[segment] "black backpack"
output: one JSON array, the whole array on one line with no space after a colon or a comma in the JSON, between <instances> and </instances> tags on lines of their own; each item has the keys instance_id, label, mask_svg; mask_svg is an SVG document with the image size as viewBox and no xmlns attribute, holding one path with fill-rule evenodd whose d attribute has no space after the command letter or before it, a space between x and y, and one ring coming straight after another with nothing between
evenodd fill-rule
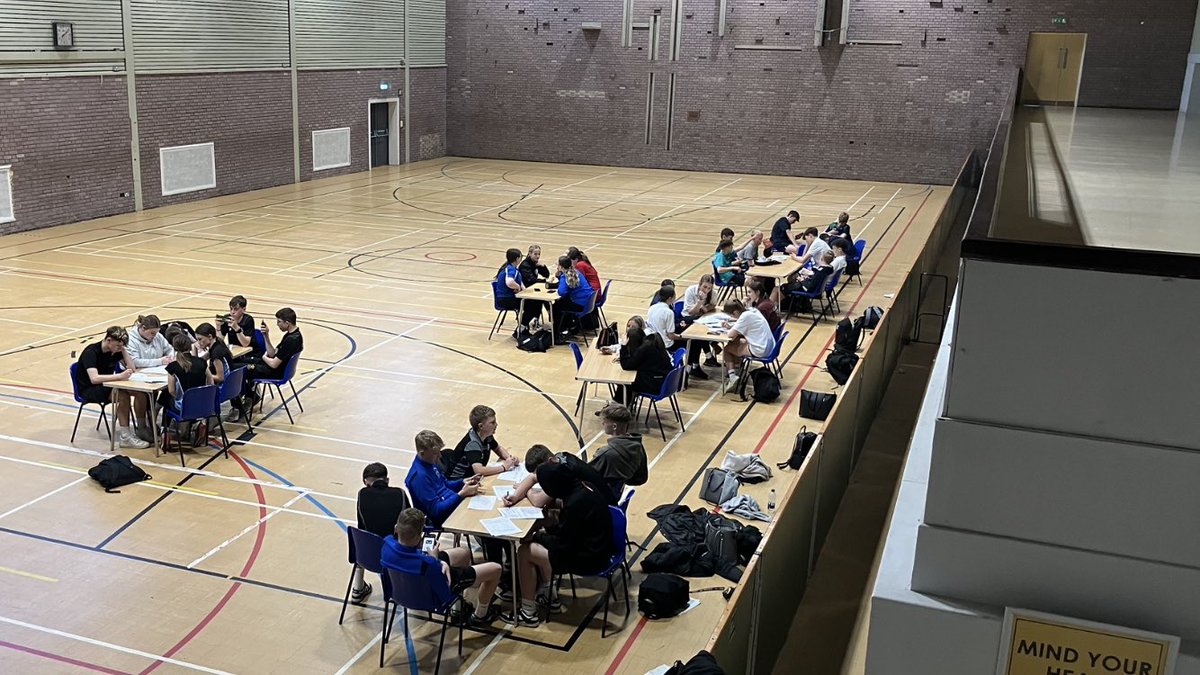
<instances>
[{"instance_id":1,"label":"black backpack","mask_svg":"<svg viewBox=\"0 0 1200 675\"><path fill-rule=\"evenodd\" d=\"M807 455L817 440L817 434L812 432L808 432L806 426L802 426L801 430L796 436L794 446L788 460L777 464L778 469L790 468L794 470L799 470L803 463Z\"/></svg>"},{"instance_id":2,"label":"black backpack","mask_svg":"<svg viewBox=\"0 0 1200 675\"><path fill-rule=\"evenodd\" d=\"M617 323L613 322L608 326L600 330L597 337L596 342L598 348L617 345L619 342L619 332Z\"/></svg>"},{"instance_id":3,"label":"black backpack","mask_svg":"<svg viewBox=\"0 0 1200 675\"><path fill-rule=\"evenodd\" d=\"M835 347L854 353L858 348L861 331L861 325L858 321L852 322L847 318L843 318L838 323L836 327L835 338Z\"/></svg>"},{"instance_id":4,"label":"black backpack","mask_svg":"<svg viewBox=\"0 0 1200 675\"><path fill-rule=\"evenodd\" d=\"M686 608L690 600L690 586L687 580L673 574L651 573L641 582L638 592L638 611L651 619L669 618L678 615Z\"/></svg>"},{"instance_id":5,"label":"black backpack","mask_svg":"<svg viewBox=\"0 0 1200 675\"><path fill-rule=\"evenodd\" d=\"M545 329L531 333L526 327L520 327L515 335L517 342L517 348L523 351L532 352L546 352L553 346L553 337L550 331Z\"/></svg>"},{"instance_id":6,"label":"black backpack","mask_svg":"<svg viewBox=\"0 0 1200 675\"><path fill-rule=\"evenodd\" d=\"M826 368L837 384L843 385L847 382L858 362L859 358L856 353L838 348L831 352L827 357L825 361Z\"/></svg>"},{"instance_id":7,"label":"black backpack","mask_svg":"<svg viewBox=\"0 0 1200 675\"><path fill-rule=\"evenodd\" d=\"M883 316L884 310L876 306L869 306L864 312L862 319L862 327L869 330L874 330L878 325Z\"/></svg>"},{"instance_id":8,"label":"black backpack","mask_svg":"<svg viewBox=\"0 0 1200 675\"><path fill-rule=\"evenodd\" d=\"M663 675L726 675L711 653L702 650L693 657L686 663L678 661Z\"/></svg>"},{"instance_id":9,"label":"black backpack","mask_svg":"<svg viewBox=\"0 0 1200 675\"><path fill-rule=\"evenodd\" d=\"M753 371L750 376L753 386L753 398L756 402L767 403L771 403L775 401L779 398L781 390L780 382L777 376L771 371L770 367L761 367Z\"/></svg>"},{"instance_id":10,"label":"black backpack","mask_svg":"<svg viewBox=\"0 0 1200 675\"><path fill-rule=\"evenodd\" d=\"M833 393L820 392L805 390L801 390L800 417L824 421L828 417L837 399L837 395Z\"/></svg>"},{"instance_id":11,"label":"black backpack","mask_svg":"<svg viewBox=\"0 0 1200 675\"><path fill-rule=\"evenodd\" d=\"M115 488L146 480L151 480L151 476L138 467L126 456L117 455L103 460L97 465L89 470L88 475L98 482L109 493L120 493Z\"/></svg>"}]
</instances>

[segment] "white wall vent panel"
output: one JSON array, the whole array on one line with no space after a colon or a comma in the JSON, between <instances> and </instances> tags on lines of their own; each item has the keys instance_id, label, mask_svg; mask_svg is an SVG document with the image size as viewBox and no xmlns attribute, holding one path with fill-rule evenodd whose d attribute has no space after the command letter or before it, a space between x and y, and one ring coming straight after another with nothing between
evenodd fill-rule
<instances>
[{"instance_id":1,"label":"white wall vent panel","mask_svg":"<svg viewBox=\"0 0 1200 675\"><path fill-rule=\"evenodd\" d=\"M216 188L216 175L214 149L214 143L208 143L160 148L160 170L162 195L165 196Z\"/></svg>"},{"instance_id":2,"label":"white wall vent panel","mask_svg":"<svg viewBox=\"0 0 1200 675\"><path fill-rule=\"evenodd\" d=\"M404 16L401 3L382 4L377 0L294 0L296 53L297 67L302 69L397 68L403 65L404 43Z\"/></svg>"},{"instance_id":3,"label":"white wall vent panel","mask_svg":"<svg viewBox=\"0 0 1200 675\"><path fill-rule=\"evenodd\" d=\"M13 208L11 184L11 166L0 166L0 223L10 222L16 219Z\"/></svg>"},{"instance_id":4,"label":"white wall vent panel","mask_svg":"<svg viewBox=\"0 0 1200 675\"><path fill-rule=\"evenodd\" d=\"M317 171L347 166L351 165L351 129L348 127L324 130L316 130L312 131L313 170Z\"/></svg>"},{"instance_id":5,"label":"white wall vent panel","mask_svg":"<svg viewBox=\"0 0 1200 675\"><path fill-rule=\"evenodd\" d=\"M409 44L410 65L414 67L427 66L446 66L445 45L445 24L446 0L409 0Z\"/></svg>"},{"instance_id":6,"label":"white wall vent panel","mask_svg":"<svg viewBox=\"0 0 1200 675\"><path fill-rule=\"evenodd\" d=\"M143 73L179 73L286 69L290 67L288 0L131 0L136 72Z\"/></svg>"}]
</instances>

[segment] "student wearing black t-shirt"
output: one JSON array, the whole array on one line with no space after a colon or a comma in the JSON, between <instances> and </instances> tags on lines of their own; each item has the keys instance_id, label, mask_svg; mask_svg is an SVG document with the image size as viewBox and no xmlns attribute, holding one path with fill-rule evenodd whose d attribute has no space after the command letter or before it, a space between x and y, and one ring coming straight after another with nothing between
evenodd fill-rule
<instances>
[{"instance_id":1,"label":"student wearing black t-shirt","mask_svg":"<svg viewBox=\"0 0 1200 675\"><path fill-rule=\"evenodd\" d=\"M773 225L770 237L771 241L771 248L774 253L785 253L793 254L798 248L791 233L791 226L799 220L799 214L794 210L790 210L786 216L781 218Z\"/></svg>"},{"instance_id":2,"label":"student wearing black t-shirt","mask_svg":"<svg viewBox=\"0 0 1200 675\"><path fill-rule=\"evenodd\" d=\"M77 385L81 398L88 402L102 404L110 401L112 390L104 386L104 382L111 382L129 380L135 369L132 359L127 352L128 332L121 326L112 326L107 329L104 338L99 342L88 345L80 354L76 371ZM131 399L128 391L118 390L116 413L118 421L118 440L121 448L146 448L150 444L134 435L130 428ZM124 368L120 373L115 372L118 364L123 364Z\"/></svg>"},{"instance_id":3,"label":"student wearing black t-shirt","mask_svg":"<svg viewBox=\"0 0 1200 675\"><path fill-rule=\"evenodd\" d=\"M243 295L236 295L229 302L229 312L228 317L222 321L220 327L221 333L230 346L252 347L252 356L261 356L262 352L253 341L254 330L255 326L253 317L246 312L247 300Z\"/></svg>"},{"instance_id":4,"label":"student wearing black t-shirt","mask_svg":"<svg viewBox=\"0 0 1200 675\"><path fill-rule=\"evenodd\" d=\"M233 360L231 351L225 343L218 339L216 330L210 323L202 323L196 329L196 337L198 345L202 351L201 356L207 359L209 371L214 384L219 384L223 383Z\"/></svg>"},{"instance_id":5,"label":"student wearing black t-shirt","mask_svg":"<svg viewBox=\"0 0 1200 675\"><path fill-rule=\"evenodd\" d=\"M172 346L176 351L175 360L166 366L167 378L167 388L160 395L160 404L164 409L163 429L168 426L167 409L180 410L184 393L190 389L212 384L212 377L205 360L190 353L188 336L180 334L175 336Z\"/></svg>"},{"instance_id":6,"label":"student wearing black t-shirt","mask_svg":"<svg viewBox=\"0 0 1200 675\"><path fill-rule=\"evenodd\" d=\"M269 329L264 321L259 328L264 337L265 351L262 356L248 361L246 376L250 383L243 391L249 396L251 405L258 402L258 396L252 385L255 380L276 380L282 378L288 362L303 351L303 338L297 324L297 316L292 308L282 308L276 312L276 325L282 334L278 346L274 345Z\"/></svg>"},{"instance_id":7,"label":"student wearing black t-shirt","mask_svg":"<svg viewBox=\"0 0 1200 675\"><path fill-rule=\"evenodd\" d=\"M444 471L448 480L458 480L468 478L473 475L487 476L500 474L517 466L520 462L498 443L494 435L498 425L495 411L488 406L478 405L473 408L469 415L470 429L453 451L443 454ZM493 451L502 461L501 466L495 467L489 466Z\"/></svg>"},{"instance_id":8,"label":"student wearing black t-shirt","mask_svg":"<svg viewBox=\"0 0 1200 675\"><path fill-rule=\"evenodd\" d=\"M357 527L361 530L372 533L385 538L393 533L400 513L411 507L407 493L400 487L390 487L387 468L383 463L373 462L364 468L362 476L364 486L357 494ZM352 585L352 598L354 602L361 603L371 594L372 586L364 580L364 568L355 567Z\"/></svg>"}]
</instances>

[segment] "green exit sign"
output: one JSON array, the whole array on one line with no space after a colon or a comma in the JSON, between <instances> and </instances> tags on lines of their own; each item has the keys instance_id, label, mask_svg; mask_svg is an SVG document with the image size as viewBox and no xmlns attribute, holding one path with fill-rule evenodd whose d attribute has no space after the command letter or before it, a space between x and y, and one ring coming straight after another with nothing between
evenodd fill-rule
<instances>
[{"instance_id":1,"label":"green exit sign","mask_svg":"<svg viewBox=\"0 0 1200 675\"><path fill-rule=\"evenodd\" d=\"M1057 26L1065 26L1068 22L1067 17L1063 16L1057 16L1052 18L1053 24Z\"/></svg>"}]
</instances>

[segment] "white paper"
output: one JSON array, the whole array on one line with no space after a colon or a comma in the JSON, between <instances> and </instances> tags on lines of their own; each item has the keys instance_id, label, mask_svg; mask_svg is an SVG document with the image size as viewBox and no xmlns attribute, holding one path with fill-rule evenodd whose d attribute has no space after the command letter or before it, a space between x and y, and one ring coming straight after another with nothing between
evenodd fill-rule
<instances>
[{"instance_id":1,"label":"white paper","mask_svg":"<svg viewBox=\"0 0 1200 675\"><path fill-rule=\"evenodd\" d=\"M130 380L134 382L151 383L165 383L167 379L166 374L158 375L160 374L134 373L130 376Z\"/></svg>"},{"instance_id":2,"label":"white paper","mask_svg":"<svg viewBox=\"0 0 1200 675\"><path fill-rule=\"evenodd\" d=\"M167 373L166 366L155 366L153 367L149 367L138 369L138 373L151 374L157 374L165 376Z\"/></svg>"},{"instance_id":3,"label":"white paper","mask_svg":"<svg viewBox=\"0 0 1200 675\"><path fill-rule=\"evenodd\" d=\"M645 675L664 675L670 670L671 666L665 665L661 665L651 670L646 672Z\"/></svg>"},{"instance_id":4,"label":"white paper","mask_svg":"<svg viewBox=\"0 0 1200 675\"><path fill-rule=\"evenodd\" d=\"M490 511L496 508L497 497L491 496L475 496L469 501L469 510Z\"/></svg>"},{"instance_id":5,"label":"white paper","mask_svg":"<svg viewBox=\"0 0 1200 675\"><path fill-rule=\"evenodd\" d=\"M680 616L692 610L702 602L698 599L691 596L687 605L680 613L674 616ZM667 618L653 619L650 621L668 621L675 617L665 617Z\"/></svg>"},{"instance_id":6,"label":"white paper","mask_svg":"<svg viewBox=\"0 0 1200 675\"><path fill-rule=\"evenodd\" d=\"M509 519L501 517L481 520L481 524L487 530L490 535L498 537L503 536L508 536L520 534L523 531Z\"/></svg>"},{"instance_id":7,"label":"white paper","mask_svg":"<svg viewBox=\"0 0 1200 675\"><path fill-rule=\"evenodd\" d=\"M528 477L529 473L523 466L519 465L518 466L510 470L500 474L494 477L497 481L518 483Z\"/></svg>"},{"instance_id":8,"label":"white paper","mask_svg":"<svg viewBox=\"0 0 1200 675\"><path fill-rule=\"evenodd\" d=\"M504 485L506 486L495 486L492 488L494 494L498 499L503 500L513 491L513 486Z\"/></svg>"},{"instance_id":9,"label":"white paper","mask_svg":"<svg viewBox=\"0 0 1200 675\"><path fill-rule=\"evenodd\" d=\"M544 517L542 509L534 507L513 507L509 508L500 508L499 513L504 517L512 520L533 519L539 519Z\"/></svg>"}]
</instances>

